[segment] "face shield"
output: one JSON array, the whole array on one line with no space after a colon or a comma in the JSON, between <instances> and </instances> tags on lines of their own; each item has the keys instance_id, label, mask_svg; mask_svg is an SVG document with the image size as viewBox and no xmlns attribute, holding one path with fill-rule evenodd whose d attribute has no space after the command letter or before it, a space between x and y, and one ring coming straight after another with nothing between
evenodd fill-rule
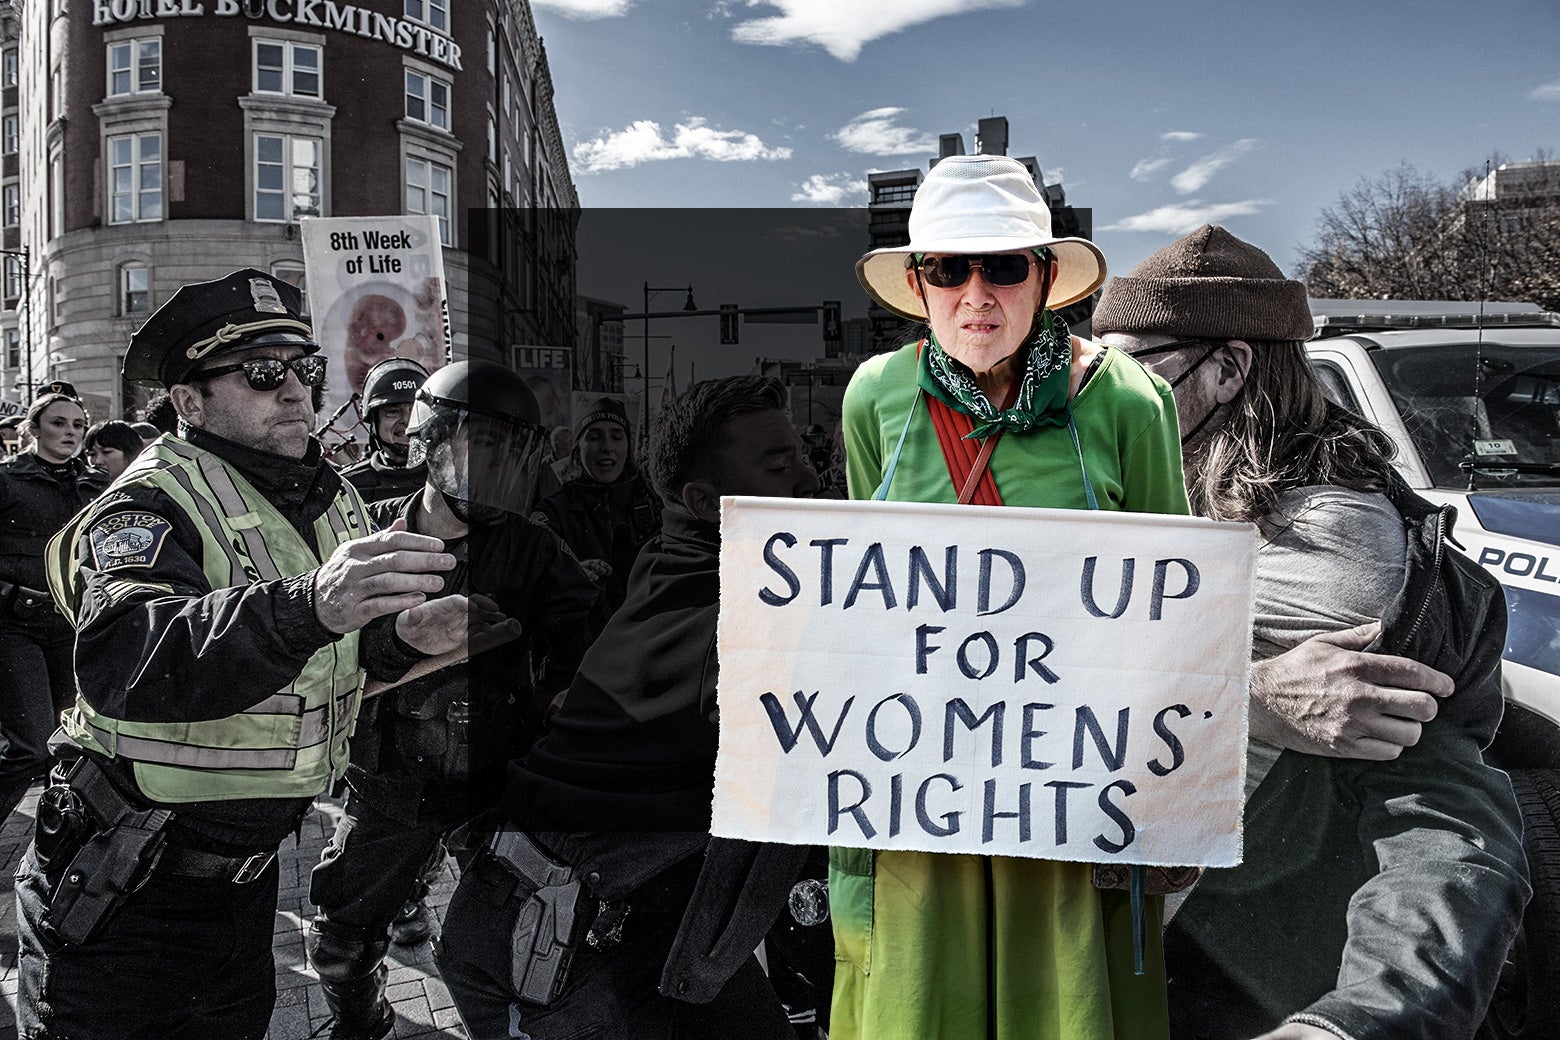
<instances>
[{"instance_id":1,"label":"face shield","mask_svg":"<svg viewBox=\"0 0 1560 1040\"><path fill-rule=\"evenodd\" d=\"M526 516L536 503L539 473L544 462L545 435L541 429L521 420L498 418L464 409L419 401L414 408L411 424L413 435L409 452L409 465L427 462L429 483L450 498L471 506L471 519L496 519L501 512Z\"/></svg>"}]
</instances>

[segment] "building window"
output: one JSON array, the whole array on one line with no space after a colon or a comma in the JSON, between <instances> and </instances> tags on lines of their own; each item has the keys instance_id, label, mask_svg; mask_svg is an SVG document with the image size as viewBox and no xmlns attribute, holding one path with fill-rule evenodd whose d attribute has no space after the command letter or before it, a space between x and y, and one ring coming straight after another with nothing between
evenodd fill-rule
<instances>
[{"instance_id":1,"label":"building window","mask_svg":"<svg viewBox=\"0 0 1560 1040\"><path fill-rule=\"evenodd\" d=\"M10 88L18 86L18 52L15 47L4 49L3 56L0 60L0 87Z\"/></svg>"},{"instance_id":2,"label":"building window","mask_svg":"<svg viewBox=\"0 0 1560 1040\"><path fill-rule=\"evenodd\" d=\"M3 295L8 304L13 303L21 298L23 294L23 270L20 260L14 256L6 255L4 265L4 280Z\"/></svg>"},{"instance_id":3,"label":"building window","mask_svg":"<svg viewBox=\"0 0 1560 1040\"><path fill-rule=\"evenodd\" d=\"M406 17L444 33L448 33L449 0L405 0L404 10Z\"/></svg>"},{"instance_id":4,"label":"building window","mask_svg":"<svg viewBox=\"0 0 1560 1040\"><path fill-rule=\"evenodd\" d=\"M110 44L108 48L108 92L111 97L141 93L157 93L161 91L161 39L127 40Z\"/></svg>"},{"instance_id":5,"label":"building window","mask_svg":"<svg viewBox=\"0 0 1560 1040\"><path fill-rule=\"evenodd\" d=\"M150 271L143 263L126 263L119 268L119 298L121 315L132 315L150 312Z\"/></svg>"},{"instance_id":6,"label":"building window","mask_svg":"<svg viewBox=\"0 0 1560 1040\"><path fill-rule=\"evenodd\" d=\"M16 154L19 149L19 120L17 115L11 115L3 117L3 127L0 127L0 154Z\"/></svg>"},{"instance_id":7,"label":"building window","mask_svg":"<svg viewBox=\"0 0 1560 1040\"><path fill-rule=\"evenodd\" d=\"M271 272L272 276L297 288L303 297L302 316L309 317L309 311L305 265L298 261L277 261L271 265Z\"/></svg>"},{"instance_id":8,"label":"building window","mask_svg":"<svg viewBox=\"0 0 1560 1040\"><path fill-rule=\"evenodd\" d=\"M423 123L442 130L449 130L449 98L450 88L448 84L434 77L418 72L407 70L405 74L406 84L406 115L408 119Z\"/></svg>"},{"instance_id":9,"label":"building window","mask_svg":"<svg viewBox=\"0 0 1560 1040\"><path fill-rule=\"evenodd\" d=\"M254 62L254 91L258 93L282 94L302 97L321 98L321 47L287 41L272 41L256 39L255 43Z\"/></svg>"},{"instance_id":10,"label":"building window","mask_svg":"<svg viewBox=\"0 0 1560 1040\"><path fill-rule=\"evenodd\" d=\"M285 135L257 134L255 138L255 220L293 222L303 215L320 215L321 143L318 139Z\"/></svg>"},{"instance_id":11,"label":"building window","mask_svg":"<svg viewBox=\"0 0 1560 1040\"><path fill-rule=\"evenodd\" d=\"M6 328L5 333L5 362L8 369L18 369L21 363L19 330L15 328Z\"/></svg>"},{"instance_id":12,"label":"building window","mask_svg":"<svg viewBox=\"0 0 1560 1040\"><path fill-rule=\"evenodd\" d=\"M452 175L449 167L420 158L408 157L406 161L406 213L411 214L434 214L438 219L440 242L445 245L450 245L449 227L450 197Z\"/></svg>"},{"instance_id":13,"label":"building window","mask_svg":"<svg viewBox=\"0 0 1560 1040\"><path fill-rule=\"evenodd\" d=\"M109 146L110 224L157 221L163 219L163 197L161 136L158 132L110 138Z\"/></svg>"},{"instance_id":14,"label":"building window","mask_svg":"<svg viewBox=\"0 0 1560 1040\"><path fill-rule=\"evenodd\" d=\"M18 226L20 222L20 198L19 185L15 183L8 183L0 191L0 213L3 213L3 226L8 228Z\"/></svg>"}]
</instances>

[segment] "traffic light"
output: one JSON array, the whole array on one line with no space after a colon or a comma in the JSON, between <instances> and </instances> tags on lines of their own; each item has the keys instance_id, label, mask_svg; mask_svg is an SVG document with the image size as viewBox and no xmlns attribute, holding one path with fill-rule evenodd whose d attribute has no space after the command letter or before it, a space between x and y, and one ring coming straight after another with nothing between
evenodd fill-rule
<instances>
[{"instance_id":1,"label":"traffic light","mask_svg":"<svg viewBox=\"0 0 1560 1040\"><path fill-rule=\"evenodd\" d=\"M720 304L720 345L738 345L738 304Z\"/></svg>"},{"instance_id":2,"label":"traffic light","mask_svg":"<svg viewBox=\"0 0 1560 1040\"><path fill-rule=\"evenodd\" d=\"M825 346L826 354L838 353L842 346L841 308L840 301L824 300L822 310L823 338Z\"/></svg>"}]
</instances>

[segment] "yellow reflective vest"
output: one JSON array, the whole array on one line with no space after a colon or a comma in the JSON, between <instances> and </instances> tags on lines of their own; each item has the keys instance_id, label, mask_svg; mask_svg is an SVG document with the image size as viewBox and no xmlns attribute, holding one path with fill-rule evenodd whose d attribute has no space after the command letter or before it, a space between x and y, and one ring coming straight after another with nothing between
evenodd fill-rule
<instances>
[{"instance_id":1,"label":"yellow reflective vest","mask_svg":"<svg viewBox=\"0 0 1560 1040\"><path fill-rule=\"evenodd\" d=\"M360 701L363 673L358 663L358 635L354 632L341 637L312 655L294 681L240 713L216 720L181 722L143 722L115 719L94 709L78 690L74 707L62 714L62 725L85 748L132 761L135 778L144 796L165 803L258 798L314 797L343 774L348 763L347 741ZM153 487L168 496L202 534L202 568L213 590L294 577L316 569L341 543L368 533L362 499L345 480L327 511L314 522L318 556L273 505L220 457L166 435L141 454L114 487ZM51 591L67 617L75 619L81 592L81 546L95 509L88 507L50 541L45 557ZM244 661L233 661L234 681L243 682Z\"/></svg>"}]
</instances>

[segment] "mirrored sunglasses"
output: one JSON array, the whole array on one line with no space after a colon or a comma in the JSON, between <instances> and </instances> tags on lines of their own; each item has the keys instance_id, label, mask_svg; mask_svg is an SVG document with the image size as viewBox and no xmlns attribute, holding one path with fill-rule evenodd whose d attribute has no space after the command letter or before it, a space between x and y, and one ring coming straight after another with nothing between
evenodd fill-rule
<instances>
[{"instance_id":1,"label":"mirrored sunglasses","mask_svg":"<svg viewBox=\"0 0 1560 1040\"><path fill-rule=\"evenodd\" d=\"M289 370L293 371L304 386L317 387L324 382L327 366L327 358L317 355L310 355L286 361L269 358L250 359L236 364L209 368L191 374L190 379L211 379L236 372L242 372L251 389L263 392L276 390L282 386Z\"/></svg>"},{"instance_id":2,"label":"mirrored sunglasses","mask_svg":"<svg viewBox=\"0 0 1560 1040\"><path fill-rule=\"evenodd\" d=\"M961 254L945 256L923 255L911 260L927 283L939 288L951 289L961 286L969 279L972 269L978 266L988 283L995 286L1009 287L1025 282L1036 257L1033 252L973 255Z\"/></svg>"}]
</instances>

